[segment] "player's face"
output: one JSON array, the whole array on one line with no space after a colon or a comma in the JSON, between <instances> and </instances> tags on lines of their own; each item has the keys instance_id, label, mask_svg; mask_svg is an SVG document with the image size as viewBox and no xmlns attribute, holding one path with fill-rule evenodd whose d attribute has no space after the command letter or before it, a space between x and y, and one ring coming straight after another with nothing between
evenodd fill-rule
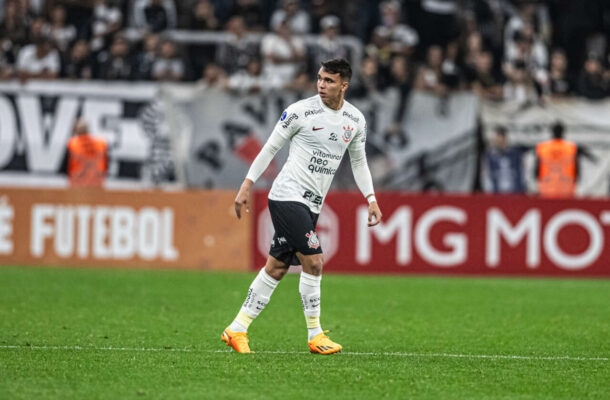
<instances>
[{"instance_id":1,"label":"player's face","mask_svg":"<svg viewBox=\"0 0 610 400\"><path fill-rule=\"evenodd\" d=\"M319 71L317 77L317 87L318 93L325 105L333 109L337 109L341 107L343 98L348 86L348 82L343 80L338 73L335 74L327 73L323 67Z\"/></svg>"}]
</instances>

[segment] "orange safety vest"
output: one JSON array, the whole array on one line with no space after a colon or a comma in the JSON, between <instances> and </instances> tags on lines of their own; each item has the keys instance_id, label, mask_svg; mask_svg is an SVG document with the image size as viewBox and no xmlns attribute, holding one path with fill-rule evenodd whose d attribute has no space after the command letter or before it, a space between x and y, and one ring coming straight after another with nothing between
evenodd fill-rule
<instances>
[{"instance_id":1,"label":"orange safety vest","mask_svg":"<svg viewBox=\"0 0 610 400\"><path fill-rule=\"evenodd\" d=\"M107 154L107 145L105 140L101 138L97 138L87 134L85 135L78 135L71 138L67 145L69 157L67 170L70 184L74 186L102 186L108 169Z\"/></svg>"},{"instance_id":2,"label":"orange safety vest","mask_svg":"<svg viewBox=\"0 0 610 400\"><path fill-rule=\"evenodd\" d=\"M573 196L575 192L576 180L577 147L574 143L560 139L554 139L540 143L536 147L536 154L539 161L538 180L538 191L540 196L551 198L569 197Z\"/></svg>"}]
</instances>

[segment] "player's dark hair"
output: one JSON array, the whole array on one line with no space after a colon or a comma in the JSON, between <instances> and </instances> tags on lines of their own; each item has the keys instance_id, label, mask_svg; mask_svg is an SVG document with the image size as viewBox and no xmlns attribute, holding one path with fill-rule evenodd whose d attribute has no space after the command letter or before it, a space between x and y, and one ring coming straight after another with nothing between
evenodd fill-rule
<instances>
[{"instance_id":1,"label":"player's dark hair","mask_svg":"<svg viewBox=\"0 0 610 400\"><path fill-rule=\"evenodd\" d=\"M341 58L337 59L332 59L325 61L321 62L321 67L323 67L325 71L331 74L339 74L341 78L349 82L351 78L352 74L352 70L350 64L344 59Z\"/></svg>"},{"instance_id":2,"label":"player's dark hair","mask_svg":"<svg viewBox=\"0 0 610 400\"><path fill-rule=\"evenodd\" d=\"M565 128L562 122L558 121L553 124L551 128L552 132L552 137L555 139L562 139L564 136L564 132Z\"/></svg>"}]
</instances>

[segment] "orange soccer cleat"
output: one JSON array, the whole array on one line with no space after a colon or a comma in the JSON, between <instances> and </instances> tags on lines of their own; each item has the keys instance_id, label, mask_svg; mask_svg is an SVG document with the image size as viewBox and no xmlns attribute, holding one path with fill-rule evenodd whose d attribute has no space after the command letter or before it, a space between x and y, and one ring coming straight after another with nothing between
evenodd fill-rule
<instances>
[{"instance_id":1,"label":"orange soccer cleat","mask_svg":"<svg viewBox=\"0 0 610 400\"><path fill-rule=\"evenodd\" d=\"M236 352L241 353L252 353L248 344L249 340L247 336L247 332L233 332L227 327L223 332L221 336L221 340L225 342L227 346L231 346Z\"/></svg>"},{"instance_id":2,"label":"orange soccer cleat","mask_svg":"<svg viewBox=\"0 0 610 400\"><path fill-rule=\"evenodd\" d=\"M309 348L311 353L317 353L325 355L332 354L342 351L342 346L339 344L332 341L325 333L329 331L325 331L317 335L311 340L308 343Z\"/></svg>"}]
</instances>

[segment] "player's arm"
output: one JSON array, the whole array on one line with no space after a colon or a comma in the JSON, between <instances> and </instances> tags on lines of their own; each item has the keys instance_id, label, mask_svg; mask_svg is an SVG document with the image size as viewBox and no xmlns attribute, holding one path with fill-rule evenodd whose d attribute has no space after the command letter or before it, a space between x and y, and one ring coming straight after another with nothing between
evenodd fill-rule
<instances>
[{"instance_id":1,"label":"player's arm","mask_svg":"<svg viewBox=\"0 0 610 400\"><path fill-rule=\"evenodd\" d=\"M235 200L235 209L237 217L241 219L241 212L242 206L245 207L245 211L249 213L250 195L251 187L267 168L276 154L283 146L287 142L288 138L283 135L277 127L272 133L267 141L253 162L239 190Z\"/></svg>"},{"instance_id":2,"label":"player's arm","mask_svg":"<svg viewBox=\"0 0 610 400\"><path fill-rule=\"evenodd\" d=\"M382 215L375 196L372 178L367 162L365 150L365 140L366 136L363 134L360 136L354 138L348 149L350 156L352 170L356 184L369 203L368 212L368 226L371 227L376 225L381 221Z\"/></svg>"}]
</instances>

